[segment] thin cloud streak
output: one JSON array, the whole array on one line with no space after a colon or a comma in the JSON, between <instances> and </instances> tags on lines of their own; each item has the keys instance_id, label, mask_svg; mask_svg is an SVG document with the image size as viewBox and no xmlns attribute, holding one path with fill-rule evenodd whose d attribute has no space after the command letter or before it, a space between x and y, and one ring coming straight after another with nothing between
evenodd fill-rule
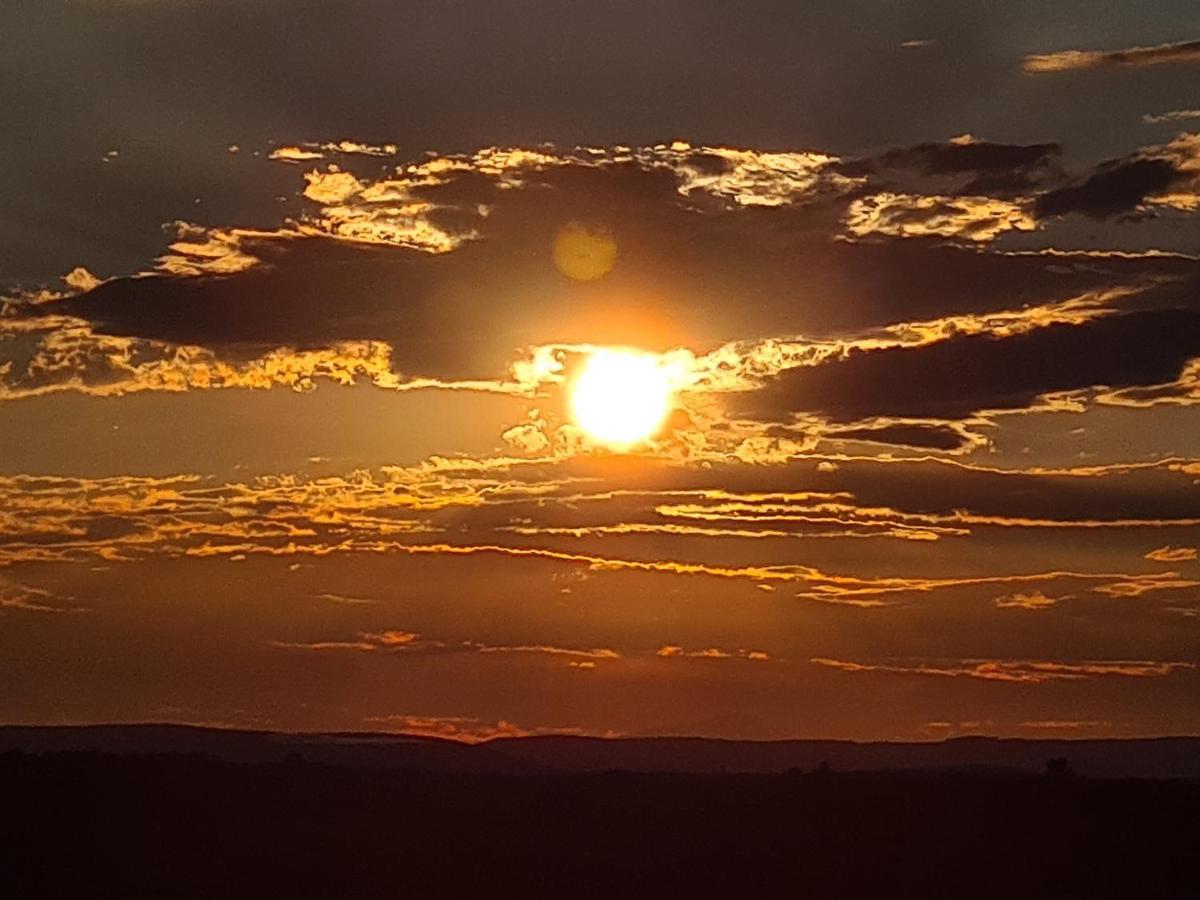
<instances>
[{"instance_id":1,"label":"thin cloud streak","mask_svg":"<svg viewBox=\"0 0 1200 900\"><path fill-rule=\"evenodd\" d=\"M1200 41L1186 41L1152 46L1142 46L1113 50L1066 50L1043 54L1030 54L1023 59L1023 69L1030 73L1049 73L1110 67L1130 67L1135 68L1173 64L1200 64Z\"/></svg>"}]
</instances>

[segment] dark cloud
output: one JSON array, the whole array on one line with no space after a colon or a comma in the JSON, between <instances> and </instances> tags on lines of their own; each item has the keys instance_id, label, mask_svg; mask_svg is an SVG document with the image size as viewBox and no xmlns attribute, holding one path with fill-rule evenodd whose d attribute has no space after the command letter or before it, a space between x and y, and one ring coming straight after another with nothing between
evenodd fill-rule
<instances>
[{"instance_id":1,"label":"dark cloud","mask_svg":"<svg viewBox=\"0 0 1200 900\"><path fill-rule=\"evenodd\" d=\"M1156 310L1101 318L1081 325L1052 325L1014 336L964 335L920 347L854 351L844 358L827 364L788 370L739 401L746 412L765 419L786 420L800 411L821 414L839 422L879 416L959 419L981 410L1026 407L1042 394L1104 385L1112 387L1157 384L1176 380L1187 360L1200 355L1200 313L1188 310Z\"/></svg>"},{"instance_id":2,"label":"dark cloud","mask_svg":"<svg viewBox=\"0 0 1200 900\"><path fill-rule=\"evenodd\" d=\"M1095 218L1109 218L1134 211L1147 197L1166 191L1184 179L1171 160L1159 158L1131 158L1105 163L1081 182L1052 190L1040 195L1033 206L1037 218L1046 218L1076 212Z\"/></svg>"},{"instance_id":3,"label":"dark cloud","mask_svg":"<svg viewBox=\"0 0 1200 900\"><path fill-rule=\"evenodd\" d=\"M967 444L966 439L962 433L949 426L903 423L880 426L844 429L829 431L825 436L835 440L854 440L946 451L959 449Z\"/></svg>"},{"instance_id":4,"label":"dark cloud","mask_svg":"<svg viewBox=\"0 0 1200 900\"><path fill-rule=\"evenodd\" d=\"M905 171L930 176L959 176L954 193L969 195L1013 196L1048 180L1060 177L1061 144L1053 143L1025 145L997 143L972 139L958 141L922 143L911 147L892 149L876 156L850 159L839 164L839 170L850 177L868 176L889 183L898 181L903 185Z\"/></svg>"},{"instance_id":5,"label":"dark cloud","mask_svg":"<svg viewBox=\"0 0 1200 900\"><path fill-rule=\"evenodd\" d=\"M1113 50L1069 50L1029 55L1024 58L1023 65L1026 72L1043 73L1107 67L1144 67L1168 64L1200 64L1200 40L1180 42Z\"/></svg>"},{"instance_id":6,"label":"dark cloud","mask_svg":"<svg viewBox=\"0 0 1200 900\"><path fill-rule=\"evenodd\" d=\"M504 372L517 348L543 342L631 343L654 348L683 345L701 348L730 340L800 334L813 338L836 338L896 324L1036 306L1191 272L1196 264L1183 258L986 253L921 238L838 240L845 200L815 184L749 152L736 173L728 157L697 150L679 155L679 169L630 161L592 168L578 163L519 171L520 183L505 190L471 166L411 190L427 208L420 221L385 222L388 237L456 249L436 254L406 246L309 236L245 234L216 249L257 265L229 274L174 254L174 268L207 273L180 278L160 275L112 279L82 295L36 309L79 316L100 333L200 346L232 359L246 359L273 347L317 348L341 341L378 340L394 346L394 367L406 375L452 378L496 377ZM557 230L574 221L608 230L619 247L616 265L605 278L587 284L569 281L555 268L551 249ZM1052 147L927 148L916 152L927 168L980 172L971 166L1041 165L1056 154ZM396 201L353 200L357 216L345 223L367 233ZM357 190L352 180L316 187L316 191ZM684 176L705 185L681 194Z\"/></svg>"}]
</instances>

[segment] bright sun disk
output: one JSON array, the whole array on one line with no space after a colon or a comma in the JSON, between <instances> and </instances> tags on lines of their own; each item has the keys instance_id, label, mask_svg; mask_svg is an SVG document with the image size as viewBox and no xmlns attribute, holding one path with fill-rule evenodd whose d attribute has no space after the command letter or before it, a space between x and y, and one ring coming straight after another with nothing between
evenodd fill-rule
<instances>
[{"instance_id":1,"label":"bright sun disk","mask_svg":"<svg viewBox=\"0 0 1200 900\"><path fill-rule=\"evenodd\" d=\"M618 449L624 449L654 437L670 411L675 384L671 370L655 355L628 350L605 349L592 351L574 382L571 398L571 410L576 423L596 442Z\"/></svg>"}]
</instances>

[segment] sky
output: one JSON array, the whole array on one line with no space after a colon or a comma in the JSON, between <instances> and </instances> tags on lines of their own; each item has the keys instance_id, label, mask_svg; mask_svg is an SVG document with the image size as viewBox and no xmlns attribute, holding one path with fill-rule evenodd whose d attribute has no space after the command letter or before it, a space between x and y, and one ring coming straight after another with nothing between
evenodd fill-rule
<instances>
[{"instance_id":1,"label":"sky","mask_svg":"<svg viewBox=\"0 0 1200 900\"><path fill-rule=\"evenodd\" d=\"M691 2L180 0L8 0L0 11L0 695L0 723L168 722L290 730L408 731L470 740L543 733L929 741L957 735L1112 737L1200 733L1200 41L1192 2Z\"/></svg>"}]
</instances>

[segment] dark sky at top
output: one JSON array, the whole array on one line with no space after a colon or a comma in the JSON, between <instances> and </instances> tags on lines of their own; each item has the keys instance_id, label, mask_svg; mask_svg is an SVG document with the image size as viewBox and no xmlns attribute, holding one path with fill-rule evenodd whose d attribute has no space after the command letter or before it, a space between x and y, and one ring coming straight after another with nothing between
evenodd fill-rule
<instances>
[{"instance_id":1,"label":"dark sky at top","mask_svg":"<svg viewBox=\"0 0 1200 900\"><path fill-rule=\"evenodd\" d=\"M161 244L160 223L177 219L254 223L262 177L243 174L225 152L227 145L341 138L396 141L404 154L463 151L486 145L648 144L681 136L694 142L844 153L973 134L993 141L1023 143L1064 139L1067 158L1092 161L1128 153L1144 139L1143 114L1196 105L1200 73L1195 67L1071 72L1030 79L1020 71L1023 55L1072 48L1121 48L1194 38L1195 5L1187 0L1098 4L1089 0L930 1L850 0L836 3L619 0L601 3L493 0L404 3L379 0L7 0L0 11L0 155L7 167L0 191L0 239L6 279L47 280L80 263L107 272L127 271ZM110 148L137 165L136 173L99 163Z\"/></svg>"}]
</instances>

